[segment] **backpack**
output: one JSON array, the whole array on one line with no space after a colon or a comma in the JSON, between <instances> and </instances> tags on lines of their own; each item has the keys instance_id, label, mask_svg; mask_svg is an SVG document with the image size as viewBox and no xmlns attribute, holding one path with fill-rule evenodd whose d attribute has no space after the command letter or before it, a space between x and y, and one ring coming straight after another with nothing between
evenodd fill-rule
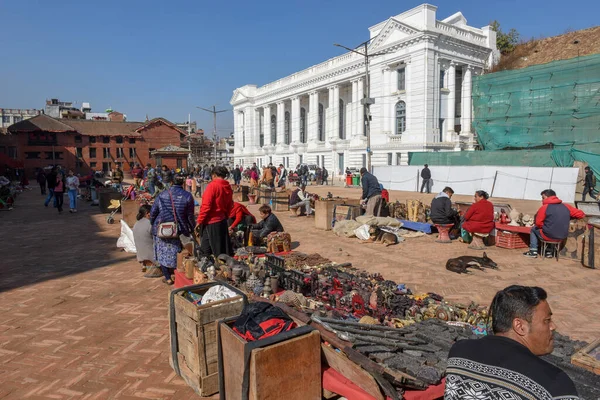
<instances>
[{"instance_id":1,"label":"backpack","mask_svg":"<svg viewBox=\"0 0 600 400\"><path fill-rule=\"evenodd\" d=\"M282 332L288 331L296 327L296 323L286 314L279 308L265 302L254 302L246 305L240 316L233 325L233 330L240 336L248 341L253 341L277 335Z\"/></svg>"}]
</instances>

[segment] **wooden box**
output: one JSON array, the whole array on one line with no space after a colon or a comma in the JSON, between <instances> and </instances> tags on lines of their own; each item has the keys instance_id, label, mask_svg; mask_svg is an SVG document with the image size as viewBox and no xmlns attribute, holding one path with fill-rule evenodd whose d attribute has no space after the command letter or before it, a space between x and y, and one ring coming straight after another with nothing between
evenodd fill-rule
<instances>
[{"instance_id":1,"label":"wooden box","mask_svg":"<svg viewBox=\"0 0 600 400\"><path fill-rule=\"evenodd\" d=\"M290 197L288 193L284 191L285 192L272 192L272 204L271 206L274 211L289 211L289 199Z\"/></svg>"},{"instance_id":2,"label":"wooden box","mask_svg":"<svg viewBox=\"0 0 600 400\"><path fill-rule=\"evenodd\" d=\"M344 204L340 205L335 205L334 210L333 216L337 222L344 220L355 220L360 214L360 206L352 205L347 205Z\"/></svg>"},{"instance_id":3,"label":"wooden box","mask_svg":"<svg viewBox=\"0 0 600 400\"><path fill-rule=\"evenodd\" d=\"M244 201L242 199L243 197L242 192L234 192L233 195L233 201L236 202L240 202Z\"/></svg>"},{"instance_id":4,"label":"wooden box","mask_svg":"<svg viewBox=\"0 0 600 400\"><path fill-rule=\"evenodd\" d=\"M315 226L317 229L328 230L332 230L332 225L334 206L342 204L358 205L360 201L359 199L336 198L337 199L325 200L317 200L315 203Z\"/></svg>"},{"instance_id":5,"label":"wooden box","mask_svg":"<svg viewBox=\"0 0 600 400\"><path fill-rule=\"evenodd\" d=\"M219 391L217 320L239 315L244 307L245 297L242 293L238 296L204 305L197 306L182 296L187 290L202 295L212 286L223 283L211 282L199 285L189 286L171 291L170 315L171 351L170 363L172 367L184 380L191 387L201 396L211 396Z\"/></svg>"},{"instance_id":6,"label":"wooden box","mask_svg":"<svg viewBox=\"0 0 600 400\"><path fill-rule=\"evenodd\" d=\"M267 188L262 187L258 189L257 193L258 197L256 201L258 205L259 204L264 205L269 205L271 201L273 189Z\"/></svg>"},{"instance_id":7,"label":"wooden box","mask_svg":"<svg viewBox=\"0 0 600 400\"><path fill-rule=\"evenodd\" d=\"M249 200L248 195L250 192L250 187L246 185L242 185L241 188L241 192L242 196L241 201L244 202L248 202Z\"/></svg>"},{"instance_id":8,"label":"wooden box","mask_svg":"<svg viewBox=\"0 0 600 400\"><path fill-rule=\"evenodd\" d=\"M183 249L182 251L177 254L177 262L176 269L182 272L184 272L184 265L183 263L184 259L190 255L186 249Z\"/></svg>"},{"instance_id":9,"label":"wooden box","mask_svg":"<svg viewBox=\"0 0 600 400\"><path fill-rule=\"evenodd\" d=\"M290 331L281 333L275 336L252 342L248 342L236 334L231 328L233 319L219 322L220 347L222 362L221 367L223 376L221 389L227 400L241 400L245 398L252 400L275 399L298 400L321 400L321 357L320 336L319 332L307 326L298 327ZM250 351L249 363L245 366L244 359L245 351ZM243 384L245 373L247 377L248 386L244 389Z\"/></svg>"}]
</instances>

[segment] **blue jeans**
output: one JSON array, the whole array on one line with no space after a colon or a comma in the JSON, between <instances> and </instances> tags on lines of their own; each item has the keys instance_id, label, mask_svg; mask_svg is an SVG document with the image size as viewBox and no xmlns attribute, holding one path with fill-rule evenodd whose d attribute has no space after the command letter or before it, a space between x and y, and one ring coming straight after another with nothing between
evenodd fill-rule
<instances>
[{"instance_id":1,"label":"blue jeans","mask_svg":"<svg viewBox=\"0 0 600 400\"><path fill-rule=\"evenodd\" d=\"M542 239L540 228L534 226L531 230L530 237L530 245L529 247L531 251L533 251L537 252L538 250L539 241L543 240Z\"/></svg>"},{"instance_id":2,"label":"blue jeans","mask_svg":"<svg viewBox=\"0 0 600 400\"><path fill-rule=\"evenodd\" d=\"M54 194L54 190L53 188L49 188L48 191L48 195L44 203L44 206L48 206L50 200L54 198L53 206L56 207L57 207L57 200Z\"/></svg>"},{"instance_id":3,"label":"blue jeans","mask_svg":"<svg viewBox=\"0 0 600 400\"><path fill-rule=\"evenodd\" d=\"M147 186L148 191L152 196L155 192L155 187L154 183L151 182L147 182L146 186Z\"/></svg>"},{"instance_id":4,"label":"blue jeans","mask_svg":"<svg viewBox=\"0 0 600 400\"><path fill-rule=\"evenodd\" d=\"M77 192L79 192L75 189L69 189L68 192L68 194L70 202L70 209L76 209L77 207Z\"/></svg>"}]
</instances>

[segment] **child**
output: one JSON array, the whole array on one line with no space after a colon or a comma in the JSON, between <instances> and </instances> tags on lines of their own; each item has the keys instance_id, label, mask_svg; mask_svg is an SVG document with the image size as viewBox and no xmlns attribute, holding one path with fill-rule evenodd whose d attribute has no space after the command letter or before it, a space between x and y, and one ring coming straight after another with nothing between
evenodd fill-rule
<instances>
[{"instance_id":1,"label":"child","mask_svg":"<svg viewBox=\"0 0 600 400\"><path fill-rule=\"evenodd\" d=\"M193 181L192 175L188 175L187 179L186 180L186 185L187 191L193 193L192 191L192 187L194 182Z\"/></svg>"}]
</instances>

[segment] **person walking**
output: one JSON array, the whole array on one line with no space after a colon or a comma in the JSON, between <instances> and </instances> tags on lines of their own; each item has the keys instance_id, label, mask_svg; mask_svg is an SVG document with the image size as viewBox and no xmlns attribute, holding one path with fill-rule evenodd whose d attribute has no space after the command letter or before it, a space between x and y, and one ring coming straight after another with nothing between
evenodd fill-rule
<instances>
[{"instance_id":1,"label":"person walking","mask_svg":"<svg viewBox=\"0 0 600 400\"><path fill-rule=\"evenodd\" d=\"M68 176L66 180L66 184L68 191L68 193L70 204L69 203L70 208L69 213L77 213L77 197L80 183L78 177L73 174L75 173L71 170L68 171Z\"/></svg>"},{"instance_id":2,"label":"person walking","mask_svg":"<svg viewBox=\"0 0 600 400\"><path fill-rule=\"evenodd\" d=\"M116 168L112 173L112 182L113 188L114 188L120 192L123 190L122 187L122 183L124 179L124 174L119 163L116 164Z\"/></svg>"},{"instance_id":3,"label":"person walking","mask_svg":"<svg viewBox=\"0 0 600 400\"><path fill-rule=\"evenodd\" d=\"M164 166L163 164L161 173L162 183L165 187L165 188L169 188L171 185L173 180L173 176L172 171L168 169L168 168L165 164Z\"/></svg>"},{"instance_id":4,"label":"person walking","mask_svg":"<svg viewBox=\"0 0 600 400\"><path fill-rule=\"evenodd\" d=\"M232 176L235 185L240 185L241 179L241 172L238 165L236 165L234 169L232 171Z\"/></svg>"},{"instance_id":5,"label":"person walking","mask_svg":"<svg viewBox=\"0 0 600 400\"><path fill-rule=\"evenodd\" d=\"M46 185L47 179L46 181L46 176L43 171L43 169L39 169L38 173L37 174L36 179L40 187L41 193L41 195L46 195Z\"/></svg>"},{"instance_id":6,"label":"person walking","mask_svg":"<svg viewBox=\"0 0 600 400\"><path fill-rule=\"evenodd\" d=\"M48 190L48 195L44 203L44 206L47 207L49 203L52 198L54 201L54 207L57 207L57 200L55 194L55 190L57 179L57 171L56 167L52 167L51 171L49 173L46 178Z\"/></svg>"},{"instance_id":7,"label":"person walking","mask_svg":"<svg viewBox=\"0 0 600 400\"><path fill-rule=\"evenodd\" d=\"M215 258L222 254L232 255L233 251L228 231L228 221L233 205L233 192L229 183L226 179L228 172L227 168L221 166L213 167L212 174L212 181L206 188L203 194L202 201L197 221L197 232L200 239L200 248L199 252L200 256L209 256L212 254Z\"/></svg>"},{"instance_id":8,"label":"person walking","mask_svg":"<svg viewBox=\"0 0 600 400\"><path fill-rule=\"evenodd\" d=\"M62 214L63 208L62 208L64 200L64 193L65 189L64 176L62 172L59 172L56 176L56 184L54 188L54 194L56 201L56 206L58 210L59 214Z\"/></svg>"},{"instance_id":9,"label":"person walking","mask_svg":"<svg viewBox=\"0 0 600 400\"><path fill-rule=\"evenodd\" d=\"M141 167L139 163L135 163L135 165L131 172L134 178L134 184L136 189L139 189L144 176L144 171Z\"/></svg>"},{"instance_id":10,"label":"person walking","mask_svg":"<svg viewBox=\"0 0 600 400\"><path fill-rule=\"evenodd\" d=\"M323 165L322 172L322 184L327 185L328 185L328 170Z\"/></svg>"},{"instance_id":11,"label":"person walking","mask_svg":"<svg viewBox=\"0 0 600 400\"><path fill-rule=\"evenodd\" d=\"M582 196L582 201L586 201L586 196L588 193L593 200L599 200L594 194L596 183L596 178L594 174L591 170L589 166L586 166L585 169L584 188Z\"/></svg>"},{"instance_id":12,"label":"person walking","mask_svg":"<svg viewBox=\"0 0 600 400\"><path fill-rule=\"evenodd\" d=\"M420 175L422 179L422 185L420 191L422 194L424 189L426 189L426 193L431 193L431 172L428 167L428 164L425 164L423 169L422 170Z\"/></svg>"},{"instance_id":13,"label":"person walking","mask_svg":"<svg viewBox=\"0 0 600 400\"><path fill-rule=\"evenodd\" d=\"M253 166L251 170L250 171L250 182L252 187L257 187L259 186L258 182L259 178L257 167Z\"/></svg>"},{"instance_id":14,"label":"person walking","mask_svg":"<svg viewBox=\"0 0 600 400\"><path fill-rule=\"evenodd\" d=\"M166 189L157 196L150 212L150 221L152 225L152 232L154 239L154 246L155 260L159 264L164 276L163 282L169 285L174 283L171 277L177 265L177 254L182 250L181 235L190 236L194 231L195 226L194 213L194 202L192 194L184 190L183 186L185 178L178 174L173 177L173 184L170 188ZM175 237L161 237L161 232L159 225L170 222L175 222L177 232Z\"/></svg>"},{"instance_id":15,"label":"person walking","mask_svg":"<svg viewBox=\"0 0 600 400\"><path fill-rule=\"evenodd\" d=\"M286 183L287 175L288 177L288 172L284 165L282 164L280 164L280 168L278 172L279 179L278 180L278 187L284 188Z\"/></svg>"},{"instance_id":16,"label":"person walking","mask_svg":"<svg viewBox=\"0 0 600 400\"><path fill-rule=\"evenodd\" d=\"M156 183L157 179L156 170L152 167L150 163L147 163L147 168L146 183L146 187L148 191L151 195L154 195L156 189L155 188Z\"/></svg>"}]
</instances>

